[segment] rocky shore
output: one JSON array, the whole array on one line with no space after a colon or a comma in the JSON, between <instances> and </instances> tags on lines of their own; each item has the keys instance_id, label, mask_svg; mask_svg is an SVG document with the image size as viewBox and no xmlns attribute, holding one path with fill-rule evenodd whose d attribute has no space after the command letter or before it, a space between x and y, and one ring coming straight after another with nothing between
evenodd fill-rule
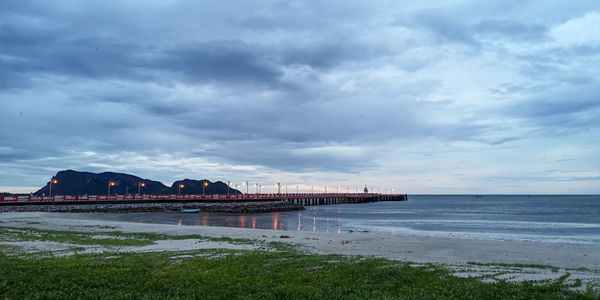
<instances>
[{"instance_id":1,"label":"rocky shore","mask_svg":"<svg viewBox=\"0 0 600 300\"><path fill-rule=\"evenodd\" d=\"M0 212L68 212L75 213L98 212L151 212L174 211L179 211L183 209L199 209L205 212L232 213L232 214L247 213L260 213L303 210L303 206L284 201L262 201L260 202L232 202L226 203L218 202L175 202L145 203L123 203L113 204L109 203L95 204L71 204L49 205L12 205L0 206Z\"/></svg>"}]
</instances>

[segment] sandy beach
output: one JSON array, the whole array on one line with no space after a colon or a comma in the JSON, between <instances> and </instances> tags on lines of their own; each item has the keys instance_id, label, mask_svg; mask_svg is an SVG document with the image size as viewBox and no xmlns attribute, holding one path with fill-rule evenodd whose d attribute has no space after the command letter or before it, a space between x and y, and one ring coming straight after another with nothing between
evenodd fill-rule
<instances>
[{"instance_id":1,"label":"sandy beach","mask_svg":"<svg viewBox=\"0 0 600 300\"><path fill-rule=\"evenodd\" d=\"M30 212L26 213L0 213L0 226L13 227L30 227L55 230L99 232L108 230L135 233L158 233L170 235L186 235L195 234L211 237L224 237L250 239L262 242L283 242L295 245L300 249L312 253L372 256L417 263L433 263L446 265L452 269L460 276L476 276L488 273L497 273L502 275L498 279L523 280L532 280L555 279L569 272L572 279L579 278L586 282L600 283L600 245L544 243L443 238L401 235L378 234L358 232L327 233L300 231L281 231L224 227L180 226L172 225L106 221L66 218L65 214L57 213ZM155 251L188 250L208 248L256 249L250 245L243 246L222 242L217 243L205 241L180 240L176 241L161 241L153 245L137 248L116 249L122 251ZM61 249L59 244L47 242L26 242L23 246L31 251L43 251ZM557 268L530 268L526 266L514 266L514 264L551 266ZM115 251L115 249L104 249L95 246L90 252ZM5 241L0 243L11 244Z\"/></svg>"}]
</instances>

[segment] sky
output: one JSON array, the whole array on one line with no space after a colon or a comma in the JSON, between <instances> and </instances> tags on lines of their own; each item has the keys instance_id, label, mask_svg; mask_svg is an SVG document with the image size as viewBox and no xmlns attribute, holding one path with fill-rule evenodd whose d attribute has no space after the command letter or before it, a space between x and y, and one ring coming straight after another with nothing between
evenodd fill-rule
<instances>
[{"instance_id":1,"label":"sky","mask_svg":"<svg viewBox=\"0 0 600 300\"><path fill-rule=\"evenodd\" d=\"M600 193L600 3L596 1L376 1L182 1L174 0L92 1L0 0L0 191L31 192L46 184L59 170L123 172L169 184L183 178L259 183L265 192L274 191L275 182L302 190L354 191L365 186L382 192L411 193Z\"/></svg>"}]
</instances>

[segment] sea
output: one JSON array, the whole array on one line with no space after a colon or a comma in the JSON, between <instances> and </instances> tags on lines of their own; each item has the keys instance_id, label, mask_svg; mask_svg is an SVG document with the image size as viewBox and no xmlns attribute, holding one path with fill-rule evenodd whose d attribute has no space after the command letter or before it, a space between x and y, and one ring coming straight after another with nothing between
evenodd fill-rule
<instances>
[{"instance_id":1,"label":"sea","mask_svg":"<svg viewBox=\"0 0 600 300\"><path fill-rule=\"evenodd\" d=\"M359 234L403 235L511 241L530 241L548 243L600 244L600 195L408 195L408 201L308 206L302 211L232 215L205 213L158 212L146 213L99 213L77 214L94 219L146 223L171 224L183 226L214 226L237 227L255 229L269 229L275 231L298 231L329 232L333 234L348 232Z\"/></svg>"}]
</instances>

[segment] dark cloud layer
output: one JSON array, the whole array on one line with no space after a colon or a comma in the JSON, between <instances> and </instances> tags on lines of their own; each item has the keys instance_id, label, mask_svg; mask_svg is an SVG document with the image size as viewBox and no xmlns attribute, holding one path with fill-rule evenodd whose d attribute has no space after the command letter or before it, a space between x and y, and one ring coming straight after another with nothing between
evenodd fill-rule
<instances>
[{"instance_id":1,"label":"dark cloud layer","mask_svg":"<svg viewBox=\"0 0 600 300\"><path fill-rule=\"evenodd\" d=\"M238 40L223 40L221 41L211 41L197 44L183 45L162 51L157 57L150 57L148 64L170 72L183 74L189 81L204 81L209 80L231 82L246 82L274 87L282 74L268 58L263 56L261 49L254 45L250 45Z\"/></svg>"},{"instance_id":2,"label":"dark cloud layer","mask_svg":"<svg viewBox=\"0 0 600 300\"><path fill-rule=\"evenodd\" d=\"M474 165L461 165L464 174L485 168L480 178L502 177L502 162L508 154L475 159L472 153L502 151L527 152L531 138L577 138L582 148L589 147L588 137L598 133L599 96L597 78L599 37L582 29L600 13L592 0L573 5L532 1L528 4L489 0L484 4L471 3L417 4L389 1L370 3L282 2L225 4L217 1L193 3L183 1L131 3L92 1L84 3L33 1L4 1L0 8L0 168L0 186L32 185L55 170L71 168L92 171L130 169L174 179L183 172L211 172L220 176L254 176L271 179L278 172L294 178L317 173L321 176L375 174L373 178L387 178L430 169L433 177L446 173L444 167L469 155ZM584 167L590 163L579 166L583 171L562 178L597 178L597 170ZM590 156L579 153L581 157L552 168L565 171ZM571 41L568 32L583 30ZM434 160L448 154L446 162Z\"/></svg>"}]
</instances>

